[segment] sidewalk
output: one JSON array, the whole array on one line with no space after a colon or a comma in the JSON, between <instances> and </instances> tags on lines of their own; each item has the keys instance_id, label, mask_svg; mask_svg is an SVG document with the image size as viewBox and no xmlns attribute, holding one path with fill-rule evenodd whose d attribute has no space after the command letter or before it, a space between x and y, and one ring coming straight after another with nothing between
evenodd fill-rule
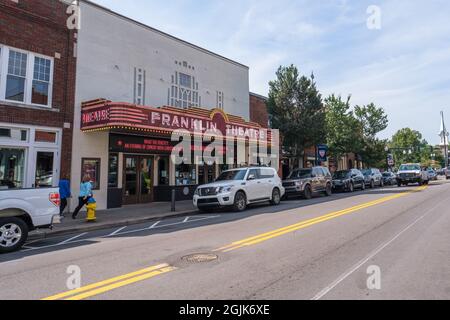
<instances>
[{"instance_id":1,"label":"sidewalk","mask_svg":"<svg viewBox=\"0 0 450 320\"><path fill-rule=\"evenodd\" d=\"M62 219L62 223L54 226L53 230L46 229L30 232L29 236L29 240L34 240L77 232L86 232L90 231L137 224L148 221L157 220L168 217L181 216L191 213L198 213L190 200L188 201L178 201L176 204L176 211L171 213L171 202L166 202L152 203L148 204L132 205L121 208L97 211L97 221L94 223L88 223L85 221L86 213L81 211L76 220L72 219L71 214L66 213L66 218Z\"/></svg>"}]
</instances>

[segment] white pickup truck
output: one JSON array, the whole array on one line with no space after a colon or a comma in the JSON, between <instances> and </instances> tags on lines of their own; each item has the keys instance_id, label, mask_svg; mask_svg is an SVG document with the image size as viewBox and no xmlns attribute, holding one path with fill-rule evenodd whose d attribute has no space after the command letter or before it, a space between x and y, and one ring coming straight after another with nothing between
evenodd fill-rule
<instances>
[{"instance_id":1,"label":"white pickup truck","mask_svg":"<svg viewBox=\"0 0 450 320\"><path fill-rule=\"evenodd\" d=\"M0 190L0 253L6 253L15 251L21 248L27 239L29 231L44 228L52 228L53 224L60 222L59 215L60 196L57 188L40 188L36 189L14 189Z\"/></svg>"}]
</instances>

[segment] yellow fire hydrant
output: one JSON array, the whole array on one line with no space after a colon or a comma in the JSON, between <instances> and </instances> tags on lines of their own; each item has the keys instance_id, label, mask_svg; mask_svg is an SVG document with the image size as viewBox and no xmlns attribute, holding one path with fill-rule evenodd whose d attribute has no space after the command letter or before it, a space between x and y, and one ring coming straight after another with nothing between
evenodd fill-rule
<instances>
[{"instance_id":1,"label":"yellow fire hydrant","mask_svg":"<svg viewBox=\"0 0 450 320\"><path fill-rule=\"evenodd\" d=\"M91 199L86 206L87 210L87 222L95 222L96 220L96 211L97 205L94 199L92 197Z\"/></svg>"}]
</instances>

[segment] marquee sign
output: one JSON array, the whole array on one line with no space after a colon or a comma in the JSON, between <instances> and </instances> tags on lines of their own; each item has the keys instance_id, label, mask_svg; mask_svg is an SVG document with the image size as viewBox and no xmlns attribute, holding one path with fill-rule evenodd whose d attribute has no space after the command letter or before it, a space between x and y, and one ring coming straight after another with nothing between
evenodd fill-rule
<instances>
[{"instance_id":1,"label":"marquee sign","mask_svg":"<svg viewBox=\"0 0 450 320\"><path fill-rule=\"evenodd\" d=\"M183 110L170 107L157 108L140 106L126 103L114 103L103 99L84 103L82 107L81 126L81 130L86 131L96 131L114 129L126 129L142 131L151 131L161 133L170 133L179 129L187 130L191 133L204 133L208 131L212 131L224 135L230 135L240 138L247 138L251 140L266 140L268 135L267 131L256 124L244 121L243 119L235 116L229 115L218 109L210 110L195 108Z\"/></svg>"}]
</instances>

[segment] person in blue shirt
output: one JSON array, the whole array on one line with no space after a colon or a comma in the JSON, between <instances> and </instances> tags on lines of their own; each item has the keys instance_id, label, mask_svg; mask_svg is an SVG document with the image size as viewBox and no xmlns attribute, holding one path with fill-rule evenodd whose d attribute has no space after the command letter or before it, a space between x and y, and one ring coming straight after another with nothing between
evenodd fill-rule
<instances>
[{"instance_id":1,"label":"person in blue shirt","mask_svg":"<svg viewBox=\"0 0 450 320\"><path fill-rule=\"evenodd\" d=\"M92 186L91 179L89 175L85 175L82 181L80 186L79 203L77 207L73 213L72 216L73 219L77 219L76 218L80 210L88 203L90 198L93 196L92 191Z\"/></svg>"},{"instance_id":2,"label":"person in blue shirt","mask_svg":"<svg viewBox=\"0 0 450 320\"><path fill-rule=\"evenodd\" d=\"M64 211L67 206L68 202L67 199L71 197L70 183L69 179L65 176L59 181L59 192L61 201L60 206L60 216L63 217L64 215Z\"/></svg>"}]
</instances>

